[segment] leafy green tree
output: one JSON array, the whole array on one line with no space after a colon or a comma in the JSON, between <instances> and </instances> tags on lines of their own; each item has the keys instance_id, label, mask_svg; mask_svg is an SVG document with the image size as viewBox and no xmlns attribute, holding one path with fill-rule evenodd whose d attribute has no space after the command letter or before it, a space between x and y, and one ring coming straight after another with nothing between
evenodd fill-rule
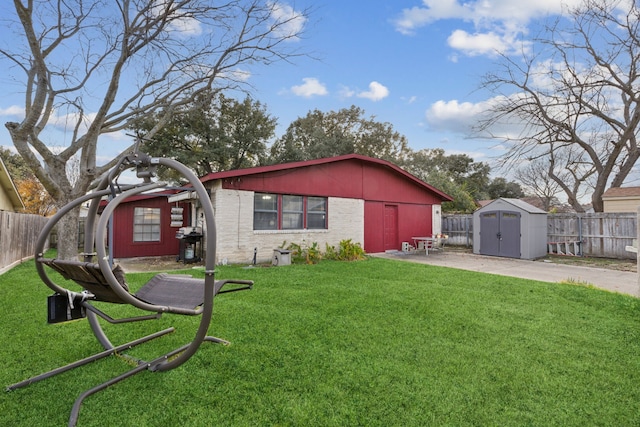
<instances>
[{"instance_id":1,"label":"leafy green tree","mask_svg":"<svg viewBox=\"0 0 640 427\"><path fill-rule=\"evenodd\" d=\"M12 153L10 150L0 147L0 157L5 165L12 179L15 181L34 176L25 162L20 155Z\"/></svg>"},{"instance_id":2,"label":"leafy green tree","mask_svg":"<svg viewBox=\"0 0 640 427\"><path fill-rule=\"evenodd\" d=\"M446 155L443 149L425 149L414 153L408 163L408 167L414 172L428 177L436 172L440 172L447 176L455 183L459 185L465 185L467 190L473 198L480 199L483 193L490 181L489 175L491 171L489 165L483 162L476 162L469 156L465 154L458 154Z\"/></svg>"},{"instance_id":3,"label":"leafy green tree","mask_svg":"<svg viewBox=\"0 0 640 427\"><path fill-rule=\"evenodd\" d=\"M214 97L208 96L198 97L195 102L174 113L168 123L151 139L144 141L144 148L149 154L157 156L169 156L189 166L200 176L213 172L254 166L262 163L267 153L267 141L274 136L276 120L270 116L262 104L247 97L241 102L220 94ZM162 114L157 117L147 118L136 123L135 130L143 137L149 130L154 128Z\"/></svg>"},{"instance_id":4,"label":"leafy green tree","mask_svg":"<svg viewBox=\"0 0 640 427\"><path fill-rule=\"evenodd\" d=\"M316 110L310 111L305 117L299 118L290 124L284 135L271 146L270 164L330 157L354 153L396 162L410 153L406 137L395 131L390 123L376 121L374 116L366 119L364 110L354 105L349 108L326 113Z\"/></svg>"},{"instance_id":5,"label":"leafy green tree","mask_svg":"<svg viewBox=\"0 0 640 427\"><path fill-rule=\"evenodd\" d=\"M424 181L444 192L453 198L453 201L449 202L444 202L442 205L443 212L469 213L474 211L477 206L465 183L459 184L455 182L445 173L438 171L432 173L427 177L423 179Z\"/></svg>"},{"instance_id":6,"label":"leafy green tree","mask_svg":"<svg viewBox=\"0 0 640 427\"><path fill-rule=\"evenodd\" d=\"M520 198L525 196L524 192L519 184L513 181L508 181L502 177L497 177L492 180L489 184L487 188L487 199L496 199L501 197L510 198Z\"/></svg>"},{"instance_id":7,"label":"leafy green tree","mask_svg":"<svg viewBox=\"0 0 640 427\"><path fill-rule=\"evenodd\" d=\"M24 204L24 208L23 212L45 216L52 215L55 211L55 201L46 190L29 168L26 163L20 155L12 153L10 150L0 147L0 157L7 169L11 178L14 182L17 190Z\"/></svg>"},{"instance_id":8,"label":"leafy green tree","mask_svg":"<svg viewBox=\"0 0 640 427\"><path fill-rule=\"evenodd\" d=\"M474 161L470 156L463 154L446 155L443 149L424 149L411 154L401 166L425 181L455 198L455 201L443 204L443 211L472 212L476 207L474 200L486 199L486 190L490 182L490 167L486 163Z\"/></svg>"}]
</instances>

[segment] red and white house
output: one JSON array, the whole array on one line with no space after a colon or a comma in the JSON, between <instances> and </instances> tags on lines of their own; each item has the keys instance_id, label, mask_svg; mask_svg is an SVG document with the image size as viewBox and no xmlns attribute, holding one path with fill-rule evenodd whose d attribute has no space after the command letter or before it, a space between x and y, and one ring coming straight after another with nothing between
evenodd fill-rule
<instances>
[{"instance_id":1,"label":"red and white house","mask_svg":"<svg viewBox=\"0 0 640 427\"><path fill-rule=\"evenodd\" d=\"M286 244L310 245L316 242L322 252L326 245L337 246L341 240L350 239L355 243L361 243L366 252L373 253L401 249L403 241L410 242L413 236L430 236L441 232L441 203L452 198L390 162L359 155L351 155L212 173L200 179L210 191L215 212L217 235L217 261L223 263L250 263L253 259L255 250L258 263L271 260L274 249ZM151 255L153 242L135 242L135 237L118 236L115 240L115 257ZM193 203L188 192L170 197L164 201L169 206L185 206L185 226L203 227L197 203ZM162 230L158 239L175 249L175 229L168 231L164 227L171 222L168 211L160 206L153 206ZM117 209L115 229L133 235L132 228L124 225L135 221L135 212L121 213ZM130 255L131 250L117 250L123 243L136 251L140 255ZM132 202L129 210L135 210L136 204ZM146 200L145 205L153 202Z\"/></svg>"},{"instance_id":2,"label":"red and white house","mask_svg":"<svg viewBox=\"0 0 640 427\"><path fill-rule=\"evenodd\" d=\"M201 179L211 191L211 199L215 209L218 234L217 241L218 262L249 262L256 247L258 261L271 259L273 250L285 242L310 245L316 241L323 252L326 244L337 246L341 240L348 239L362 244L366 252L373 253L401 249L402 241L411 241L411 237L438 234L441 226L441 202L452 200L449 196L389 162L351 153L343 156L213 173Z\"/></svg>"},{"instance_id":3,"label":"red and white house","mask_svg":"<svg viewBox=\"0 0 640 427\"><path fill-rule=\"evenodd\" d=\"M169 194L158 194L133 196L126 200L115 209L112 222L114 246L112 255L117 258L147 257L177 255L179 251L179 241L176 237L177 227L172 226L172 209L176 207L182 208L182 219L181 224L189 224L191 220L190 215L192 211L189 202L168 203Z\"/></svg>"}]
</instances>

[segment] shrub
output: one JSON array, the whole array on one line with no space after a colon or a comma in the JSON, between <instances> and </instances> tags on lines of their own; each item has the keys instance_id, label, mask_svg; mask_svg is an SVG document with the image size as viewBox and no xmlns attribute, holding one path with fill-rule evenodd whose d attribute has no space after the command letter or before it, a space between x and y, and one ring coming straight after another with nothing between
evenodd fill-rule
<instances>
[{"instance_id":1,"label":"shrub","mask_svg":"<svg viewBox=\"0 0 640 427\"><path fill-rule=\"evenodd\" d=\"M365 259L365 252L359 243L353 243L351 239L341 240L338 248L328 245L327 243L324 254L320 251L318 243L314 242L308 247L304 241L300 244L283 242L280 247L291 251L291 257L292 263L297 263L316 264L323 259L342 261L355 261Z\"/></svg>"},{"instance_id":2,"label":"shrub","mask_svg":"<svg viewBox=\"0 0 640 427\"><path fill-rule=\"evenodd\" d=\"M291 251L291 258L293 263L299 263L316 264L322 259L322 255L319 249L317 242L313 242L310 247L306 246L304 242L300 245L291 242L286 248L286 249ZM281 247L283 247L286 245L286 241L285 241Z\"/></svg>"},{"instance_id":3,"label":"shrub","mask_svg":"<svg viewBox=\"0 0 640 427\"><path fill-rule=\"evenodd\" d=\"M365 258L366 253L359 243L353 243L351 239L346 239L339 242L339 247L337 250L335 247L327 245L326 249L325 258L330 259L342 261L354 261L366 259Z\"/></svg>"}]
</instances>

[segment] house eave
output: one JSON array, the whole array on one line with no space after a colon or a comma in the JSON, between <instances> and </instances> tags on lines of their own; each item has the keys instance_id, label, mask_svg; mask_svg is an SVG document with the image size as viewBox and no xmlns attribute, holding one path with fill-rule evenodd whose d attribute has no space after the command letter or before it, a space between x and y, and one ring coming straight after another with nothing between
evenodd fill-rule
<instances>
[{"instance_id":1,"label":"house eave","mask_svg":"<svg viewBox=\"0 0 640 427\"><path fill-rule=\"evenodd\" d=\"M5 165L0 158L0 186L2 186L7 194L15 210L21 210L25 208L25 206L7 170Z\"/></svg>"}]
</instances>

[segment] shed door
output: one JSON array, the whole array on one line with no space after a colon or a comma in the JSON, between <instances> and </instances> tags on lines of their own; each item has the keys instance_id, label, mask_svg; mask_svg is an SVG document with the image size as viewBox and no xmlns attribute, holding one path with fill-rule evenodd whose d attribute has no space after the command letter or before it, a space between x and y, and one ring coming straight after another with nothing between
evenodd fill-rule
<instances>
[{"instance_id":1,"label":"shed door","mask_svg":"<svg viewBox=\"0 0 640 427\"><path fill-rule=\"evenodd\" d=\"M384 250L399 250L398 233L398 207L395 205L384 205Z\"/></svg>"},{"instance_id":2,"label":"shed door","mask_svg":"<svg viewBox=\"0 0 640 427\"><path fill-rule=\"evenodd\" d=\"M480 214L480 254L485 255L497 256L499 252L499 240L498 236L500 232L499 219L498 215L500 211L492 211L490 212L484 212Z\"/></svg>"},{"instance_id":3,"label":"shed door","mask_svg":"<svg viewBox=\"0 0 640 427\"><path fill-rule=\"evenodd\" d=\"M521 245L521 214L518 212L504 211L492 211L480 214L480 254L486 255L519 258L521 257L520 249Z\"/></svg>"}]
</instances>

